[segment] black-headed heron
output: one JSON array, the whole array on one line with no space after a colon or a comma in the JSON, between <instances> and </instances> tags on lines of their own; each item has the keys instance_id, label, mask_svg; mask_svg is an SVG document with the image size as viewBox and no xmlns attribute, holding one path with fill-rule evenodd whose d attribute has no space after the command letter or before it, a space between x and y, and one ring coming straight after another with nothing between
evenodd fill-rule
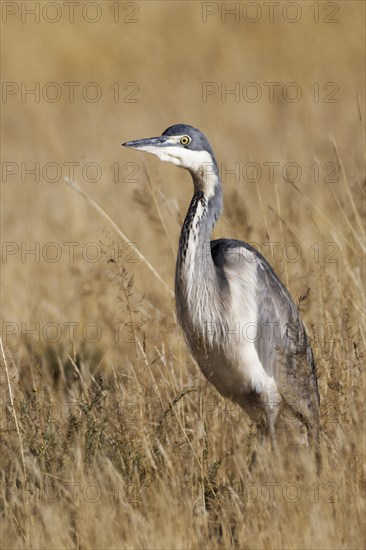
<instances>
[{"instance_id":1,"label":"black-headed heron","mask_svg":"<svg viewBox=\"0 0 366 550\"><path fill-rule=\"evenodd\" d=\"M212 230L221 213L223 205L221 182L217 163L209 142L201 131L188 125L178 124L168 128L161 136L126 142L124 146L149 152L190 172L193 180L194 192L180 235L175 280L175 293L178 318L193 356L206 377L222 395L238 403L259 425L267 427L274 441L276 420L283 405L292 411L294 418L299 419L317 444L319 437L319 396L315 364L304 326L291 296L266 259L253 247L242 241L230 239L211 240Z\"/></svg>"}]
</instances>

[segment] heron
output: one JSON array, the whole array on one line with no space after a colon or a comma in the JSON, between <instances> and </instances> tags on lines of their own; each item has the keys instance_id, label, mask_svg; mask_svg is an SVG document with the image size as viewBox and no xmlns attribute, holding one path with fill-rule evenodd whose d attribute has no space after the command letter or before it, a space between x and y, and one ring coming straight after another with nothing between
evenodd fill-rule
<instances>
[{"instance_id":1,"label":"heron","mask_svg":"<svg viewBox=\"0 0 366 550\"><path fill-rule=\"evenodd\" d=\"M125 147L147 152L190 172L193 182L194 192L180 234L175 276L175 293L177 316L190 351L205 377L225 397L240 405L261 429L270 434L271 441L276 442L276 426L282 410L290 411L309 441L319 442L319 412L320 404L316 368L310 343L298 310L289 292L264 256L250 244L239 240L222 238L211 240L212 231L223 209L223 194L218 165L213 151L206 137L200 130L185 124L176 124L165 130L161 136L125 142Z\"/></svg>"}]
</instances>

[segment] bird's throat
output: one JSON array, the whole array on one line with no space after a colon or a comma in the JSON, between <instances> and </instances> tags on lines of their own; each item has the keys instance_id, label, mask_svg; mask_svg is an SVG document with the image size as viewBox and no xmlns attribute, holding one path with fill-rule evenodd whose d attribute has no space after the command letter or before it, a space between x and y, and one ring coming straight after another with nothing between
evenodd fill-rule
<instances>
[{"instance_id":1,"label":"bird's throat","mask_svg":"<svg viewBox=\"0 0 366 550\"><path fill-rule=\"evenodd\" d=\"M221 213L222 203L221 185L218 179L214 191L209 198L202 190L196 190L189 207L180 235L178 257L177 257L175 285L178 313L183 315L189 311L194 314L195 309L191 304L196 304L198 309L201 301L210 299L210 291L216 283L216 272L211 253L211 235L213 227Z\"/></svg>"}]
</instances>

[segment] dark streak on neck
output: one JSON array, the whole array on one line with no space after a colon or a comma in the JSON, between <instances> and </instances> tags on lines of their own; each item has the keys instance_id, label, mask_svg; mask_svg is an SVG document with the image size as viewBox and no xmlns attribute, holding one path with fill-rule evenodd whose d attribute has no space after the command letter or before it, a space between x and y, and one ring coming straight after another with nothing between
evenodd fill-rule
<instances>
[{"instance_id":1,"label":"dark streak on neck","mask_svg":"<svg viewBox=\"0 0 366 550\"><path fill-rule=\"evenodd\" d=\"M199 228L197 227L198 221L195 227L193 227L193 223L197 212L198 207L201 203L203 209L204 215L207 211L208 202L206 197L202 191L197 191L194 195L192 199L181 231L179 243L178 264L180 266L185 262L189 240L192 230L195 232ZM196 239L196 232L194 234L194 239Z\"/></svg>"}]
</instances>

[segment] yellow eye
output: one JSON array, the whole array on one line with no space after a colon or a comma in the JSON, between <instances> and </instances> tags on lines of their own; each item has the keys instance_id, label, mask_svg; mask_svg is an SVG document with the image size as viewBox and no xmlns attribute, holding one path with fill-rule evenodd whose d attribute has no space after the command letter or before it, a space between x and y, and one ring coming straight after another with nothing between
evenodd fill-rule
<instances>
[{"instance_id":1,"label":"yellow eye","mask_svg":"<svg viewBox=\"0 0 366 550\"><path fill-rule=\"evenodd\" d=\"M190 143L191 142L191 138L188 136L183 136L182 138L181 136L180 142L182 145L186 145Z\"/></svg>"}]
</instances>

